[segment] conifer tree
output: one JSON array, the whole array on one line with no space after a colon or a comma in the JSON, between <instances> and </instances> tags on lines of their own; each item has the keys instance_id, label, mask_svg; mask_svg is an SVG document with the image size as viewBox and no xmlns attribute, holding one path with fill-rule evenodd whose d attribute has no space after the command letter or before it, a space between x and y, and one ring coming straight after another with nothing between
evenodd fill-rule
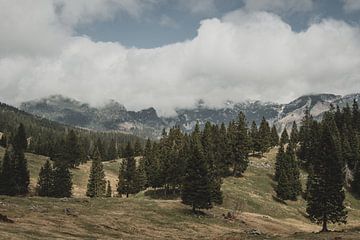
<instances>
[{"instance_id":1,"label":"conifer tree","mask_svg":"<svg viewBox=\"0 0 360 240\"><path fill-rule=\"evenodd\" d=\"M98 138L95 145L93 155L94 155L97 148L100 154L101 159L106 159L106 154L107 156L105 146L103 142L100 138Z\"/></svg>"},{"instance_id":2,"label":"conifer tree","mask_svg":"<svg viewBox=\"0 0 360 240\"><path fill-rule=\"evenodd\" d=\"M128 198L130 194L134 194L137 193L136 180L136 163L134 157L134 152L130 142L128 142L127 146L126 146L124 154L126 158L122 163L120 167L119 174L119 179L118 186L117 190L120 195L125 194Z\"/></svg>"},{"instance_id":3,"label":"conifer tree","mask_svg":"<svg viewBox=\"0 0 360 240\"><path fill-rule=\"evenodd\" d=\"M16 187L15 189L16 184L15 173L15 153L13 148L10 144L7 149L3 158L2 165L2 170L0 176L0 194L13 196L17 194Z\"/></svg>"},{"instance_id":4,"label":"conifer tree","mask_svg":"<svg viewBox=\"0 0 360 240\"><path fill-rule=\"evenodd\" d=\"M250 131L251 147L253 153L261 151L261 144L260 142L258 129L255 121L253 121L251 127Z\"/></svg>"},{"instance_id":5,"label":"conifer tree","mask_svg":"<svg viewBox=\"0 0 360 240\"><path fill-rule=\"evenodd\" d=\"M190 143L190 148L189 159L187 163L181 194L182 203L188 205L192 206L192 210L195 214L197 209L207 209L212 208L211 197L211 192L208 174L207 168L200 139L200 133L199 126L200 125L196 124L194 131L191 136Z\"/></svg>"},{"instance_id":6,"label":"conifer tree","mask_svg":"<svg viewBox=\"0 0 360 240\"><path fill-rule=\"evenodd\" d=\"M285 156L284 145L282 144L281 143L277 153L276 158L275 167L275 171L274 180L277 181L278 181L280 175L280 171L283 171L285 162Z\"/></svg>"},{"instance_id":7,"label":"conifer tree","mask_svg":"<svg viewBox=\"0 0 360 240\"><path fill-rule=\"evenodd\" d=\"M222 180L219 171L218 167L216 166L214 149L215 149L214 143L214 139L212 139L216 136L212 136L212 127L210 122L206 122L201 138L204 155L205 160L207 163L208 172L209 180L211 195L211 202L218 204L222 204L223 200L221 189Z\"/></svg>"},{"instance_id":8,"label":"conifer tree","mask_svg":"<svg viewBox=\"0 0 360 240\"><path fill-rule=\"evenodd\" d=\"M308 180L307 199L307 208L306 210L309 215L311 221L322 225L322 231L328 231L327 226L328 222L337 223L346 223L347 213L344 204L345 194L343 186L344 182L344 164L342 159L341 150L340 138L332 113L326 113L321 125L321 130L316 151L317 158L312 163L313 172Z\"/></svg>"},{"instance_id":9,"label":"conifer tree","mask_svg":"<svg viewBox=\"0 0 360 240\"><path fill-rule=\"evenodd\" d=\"M15 185L17 193L17 194L22 195L26 195L29 191L28 186L29 188L30 180L30 174L27 165L27 161L26 159L23 151L19 149L15 151L15 179L16 185Z\"/></svg>"},{"instance_id":10,"label":"conifer tree","mask_svg":"<svg viewBox=\"0 0 360 240\"><path fill-rule=\"evenodd\" d=\"M259 127L259 129L258 134L259 132L260 150L261 154L262 154L268 151L269 146L270 148L271 142L271 131L268 123L265 118L266 117L263 117Z\"/></svg>"},{"instance_id":11,"label":"conifer tree","mask_svg":"<svg viewBox=\"0 0 360 240\"><path fill-rule=\"evenodd\" d=\"M301 194L302 190L302 188L300 178L300 170L298 162L294 151L295 147L292 145L295 143L290 142L286 150L285 156L287 157L286 162L287 160L289 166L289 170L288 170L291 187L291 191L289 197L290 200L296 200L299 195Z\"/></svg>"},{"instance_id":12,"label":"conifer tree","mask_svg":"<svg viewBox=\"0 0 360 240\"><path fill-rule=\"evenodd\" d=\"M271 129L271 143L272 147L274 147L278 145L279 143L279 136L275 125L273 125Z\"/></svg>"},{"instance_id":13,"label":"conifer tree","mask_svg":"<svg viewBox=\"0 0 360 240\"><path fill-rule=\"evenodd\" d=\"M107 159L105 160L113 160L118 158L118 153L116 147L116 143L114 139L113 138L110 142L109 147L107 153Z\"/></svg>"},{"instance_id":14,"label":"conifer tree","mask_svg":"<svg viewBox=\"0 0 360 240\"><path fill-rule=\"evenodd\" d=\"M81 161L81 156L80 147L77 136L74 130L70 130L66 136L66 138L64 142L64 144L61 148L62 153L60 159L70 167L72 168L79 165Z\"/></svg>"},{"instance_id":15,"label":"conifer tree","mask_svg":"<svg viewBox=\"0 0 360 240\"><path fill-rule=\"evenodd\" d=\"M139 192L145 189L146 189L147 182L147 178L145 168L145 164L143 160L144 159L140 160L139 164L136 170L135 177L135 184L136 192Z\"/></svg>"},{"instance_id":16,"label":"conifer tree","mask_svg":"<svg viewBox=\"0 0 360 240\"><path fill-rule=\"evenodd\" d=\"M302 164L305 169L309 170L310 166L313 160L317 158L315 155L317 143L316 135L317 137L320 133L319 132L319 126L316 121L314 121L312 117L308 108L305 111L305 115L302 121L299 133L299 140L300 146L297 152L298 156L302 161Z\"/></svg>"},{"instance_id":17,"label":"conifer tree","mask_svg":"<svg viewBox=\"0 0 360 240\"><path fill-rule=\"evenodd\" d=\"M357 100L355 98L353 101L352 110L353 123L353 127L359 134L360 132L360 112Z\"/></svg>"},{"instance_id":18,"label":"conifer tree","mask_svg":"<svg viewBox=\"0 0 360 240\"><path fill-rule=\"evenodd\" d=\"M53 190L53 197L61 198L66 197L71 197L72 193L72 176L68 167L66 163L56 163L56 165L53 172L54 189Z\"/></svg>"},{"instance_id":19,"label":"conifer tree","mask_svg":"<svg viewBox=\"0 0 360 240\"><path fill-rule=\"evenodd\" d=\"M134 156L141 156L143 153L142 145L141 144L138 138L135 142L134 147Z\"/></svg>"},{"instance_id":20,"label":"conifer tree","mask_svg":"<svg viewBox=\"0 0 360 240\"><path fill-rule=\"evenodd\" d=\"M103 168L103 163L102 165L100 153L97 148L94 154L92 163L88 182L86 195L90 197L101 197L105 195L106 186L105 175Z\"/></svg>"},{"instance_id":21,"label":"conifer tree","mask_svg":"<svg viewBox=\"0 0 360 240\"><path fill-rule=\"evenodd\" d=\"M40 170L37 184L36 189L37 195L49 197L53 195L54 182L53 181L53 171L52 166L49 160L47 160Z\"/></svg>"},{"instance_id":22,"label":"conifer tree","mask_svg":"<svg viewBox=\"0 0 360 240\"><path fill-rule=\"evenodd\" d=\"M24 125L21 123L18 128L17 131L17 132L14 137L12 143L15 151L21 150L22 151L26 151L28 143L27 140L25 129Z\"/></svg>"},{"instance_id":23,"label":"conifer tree","mask_svg":"<svg viewBox=\"0 0 360 240\"><path fill-rule=\"evenodd\" d=\"M107 197L112 197L112 190L111 186L110 181L107 181L106 196Z\"/></svg>"},{"instance_id":24,"label":"conifer tree","mask_svg":"<svg viewBox=\"0 0 360 240\"><path fill-rule=\"evenodd\" d=\"M282 132L280 140L280 144L286 145L284 144L289 143L289 138L286 128L284 128L283 132Z\"/></svg>"},{"instance_id":25,"label":"conifer tree","mask_svg":"<svg viewBox=\"0 0 360 240\"><path fill-rule=\"evenodd\" d=\"M293 146L296 148L297 143L298 145L299 139L299 133L297 125L295 121L294 120L292 127L290 135L290 137L289 141L292 142Z\"/></svg>"},{"instance_id":26,"label":"conifer tree","mask_svg":"<svg viewBox=\"0 0 360 240\"><path fill-rule=\"evenodd\" d=\"M226 177L231 175L230 169L231 163L229 147L229 142L227 136L226 128L224 123L222 123L220 127L220 129L217 125L213 125L212 130L214 145L215 164L219 174L222 177Z\"/></svg>"},{"instance_id":27,"label":"conifer tree","mask_svg":"<svg viewBox=\"0 0 360 240\"><path fill-rule=\"evenodd\" d=\"M248 135L247 123L246 122L245 115L241 112L240 112L234 129L235 131L233 135L232 141L231 143L232 151L233 171L233 175L236 176L242 176L242 175L247 168L248 164L248 156L251 150L250 147L250 139Z\"/></svg>"}]
</instances>

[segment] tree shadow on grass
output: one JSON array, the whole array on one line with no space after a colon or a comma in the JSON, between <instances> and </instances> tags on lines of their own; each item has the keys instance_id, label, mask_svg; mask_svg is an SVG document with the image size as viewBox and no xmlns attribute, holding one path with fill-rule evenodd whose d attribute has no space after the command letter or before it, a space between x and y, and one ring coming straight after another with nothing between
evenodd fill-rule
<instances>
[{"instance_id":1,"label":"tree shadow on grass","mask_svg":"<svg viewBox=\"0 0 360 240\"><path fill-rule=\"evenodd\" d=\"M179 198L180 196L180 190L176 189L177 190L169 190L165 191L165 189L152 189L145 191L144 195L153 199L171 200L175 200Z\"/></svg>"},{"instance_id":2,"label":"tree shadow on grass","mask_svg":"<svg viewBox=\"0 0 360 240\"><path fill-rule=\"evenodd\" d=\"M288 205L285 201L281 199L276 196L272 195L272 199L277 202L285 205Z\"/></svg>"}]
</instances>

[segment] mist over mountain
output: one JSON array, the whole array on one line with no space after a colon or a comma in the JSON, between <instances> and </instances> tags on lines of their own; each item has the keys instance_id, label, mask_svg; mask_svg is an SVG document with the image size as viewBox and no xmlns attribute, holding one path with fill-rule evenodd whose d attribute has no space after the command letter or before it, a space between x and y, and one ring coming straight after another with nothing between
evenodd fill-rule
<instances>
[{"instance_id":1,"label":"mist over mountain","mask_svg":"<svg viewBox=\"0 0 360 240\"><path fill-rule=\"evenodd\" d=\"M351 104L354 99L360 100L360 94L354 94L342 96L333 94L313 94L302 96L286 104L257 101L232 102L228 101L221 107L216 108L212 107L208 107L204 101L199 101L194 108L176 109L176 115L172 117L163 117L158 115L157 111L153 108L149 108L138 111L133 111L127 110L125 106L113 100L111 100L102 106L96 107L90 105L61 95L53 95L46 98L24 102L21 104L20 109L32 114L62 123L84 128L103 131L118 131L137 135L142 137L157 138L160 136L163 128L168 128L175 125L179 125L184 132L191 132L198 121L201 127L208 121L215 124L227 123L235 119L240 111L244 113L249 122L255 121L258 125L263 116L272 124L275 124L280 133L285 128L290 128L293 121L300 123L304 115L304 112L307 106L315 119L320 119L325 111L329 110L331 104L343 107L347 103Z\"/></svg>"}]
</instances>

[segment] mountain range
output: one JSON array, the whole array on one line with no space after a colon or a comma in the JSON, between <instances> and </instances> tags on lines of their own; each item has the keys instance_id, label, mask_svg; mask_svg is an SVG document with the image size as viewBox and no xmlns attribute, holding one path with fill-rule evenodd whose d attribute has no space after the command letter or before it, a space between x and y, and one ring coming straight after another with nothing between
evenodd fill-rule
<instances>
[{"instance_id":1,"label":"mountain range","mask_svg":"<svg viewBox=\"0 0 360 240\"><path fill-rule=\"evenodd\" d=\"M347 104L352 104L353 100L360 101L360 94L352 94L343 96L332 94L312 94L302 96L286 104L256 101L247 101L235 103L230 101L226 102L222 107L215 108L209 107L202 101L199 101L197 105L193 108L181 109L176 109L176 115L172 117L163 117L159 116L154 108L149 108L138 111L128 111L125 106L113 100L100 107L95 107L77 100L60 95L54 95L44 98L24 102L20 105L20 109L26 112L51 120L69 125L90 129L102 131L118 131L135 135L146 138L156 139L161 135L162 129L177 125L185 132L191 132L198 121L201 127L208 121L218 124L228 122L235 119L240 111L244 113L250 124L253 120L258 124L264 116L270 123L275 125L280 133L285 128L289 129L294 121L299 124L304 115L304 112L307 106L315 119L320 119L325 111L329 110L331 104L342 107Z\"/></svg>"}]
</instances>

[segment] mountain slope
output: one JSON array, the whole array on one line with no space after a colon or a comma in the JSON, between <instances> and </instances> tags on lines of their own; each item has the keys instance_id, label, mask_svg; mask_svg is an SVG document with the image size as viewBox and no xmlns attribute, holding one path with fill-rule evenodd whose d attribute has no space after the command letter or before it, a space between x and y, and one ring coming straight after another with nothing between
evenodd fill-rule
<instances>
[{"instance_id":1,"label":"mountain slope","mask_svg":"<svg viewBox=\"0 0 360 240\"><path fill-rule=\"evenodd\" d=\"M195 217L190 213L190 209L181 203L179 199L167 200L152 198L151 189L133 196L128 199L115 197L109 198L90 199L84 197L89 171L90 162L72 170L73 175L75 198L69 199L62 199L31 197L25 198L0 196L0 211L15 221L15 225L0 223L1 237L8 239L51 239L55 238L84 239L187 239L316 239L320 236L327 239L334 239L339 236L348 239L357 239L360 216L360 201L347 194L346 205L349 210L349 222L347 226L330 226L338 230L345 229L346 232L329 233L325 235L312 234L313 231L318 231L320 227L310 223L305 216L305 202L301 199L296 202L289 201L285 204L277 202L272 196L274 195L272 178L276 152L276 148L265 154L264 158L250 158L250 165L243 178L226 178L223 183L224 203L206 212L206 216ZM42 164L46 161L46 157L32 154L26 154L31 175L31 186L35 186L38 172ZM111 162L106 162L104 167L107 179L113 180L112 184L114 191L119 160ZM235 209L236 203L241 203L237 219L233 221L225 220L222 215ZM4 149L0 147L0 160L4 153ZM302 173L303 182L306 176Z\"/></svg>"},{"instance_id":2,"label":"mountain slope","mask_svg":"<svg viewBox=\"0 0 360 240\"><path fill-rule=\"evenodd\" d=\"M240 103L226 102L223 107L215 108L207 107L205 103L201 101L193 108L183 109L177 109L175 117L159 117L154 108L145 109L137 112L133 111L129 111L122 105L114 101L110 101L106 105L96 108L84 103L58 95L50 96L50 97L23 103L20 108L25 111L42 117L66 124L92 129L104 131L109 131L114 130L127 133L131 133L143 137L158 138L163 128L168 128L172 126L177 125L181 127L183 131L188 132L192 131L197 121L202 126L207 121L218 124L223 122L227 123L235 119L240 111L244 112L250 124L253 121L259 124L263 116L272 124L275 124L280 132L285 128L290 128L293 121L300 122L304 115L305 108L308 108L315 119L320 119L323 113L329 109L331 104L343 107L347 103L352 103L353 99L360 100L360 94L347 95L343 97L339 95L329 94L314 94L301 97L287 104L281 104L257 101L245 101Z\"/></svg>"}]
</instances>

